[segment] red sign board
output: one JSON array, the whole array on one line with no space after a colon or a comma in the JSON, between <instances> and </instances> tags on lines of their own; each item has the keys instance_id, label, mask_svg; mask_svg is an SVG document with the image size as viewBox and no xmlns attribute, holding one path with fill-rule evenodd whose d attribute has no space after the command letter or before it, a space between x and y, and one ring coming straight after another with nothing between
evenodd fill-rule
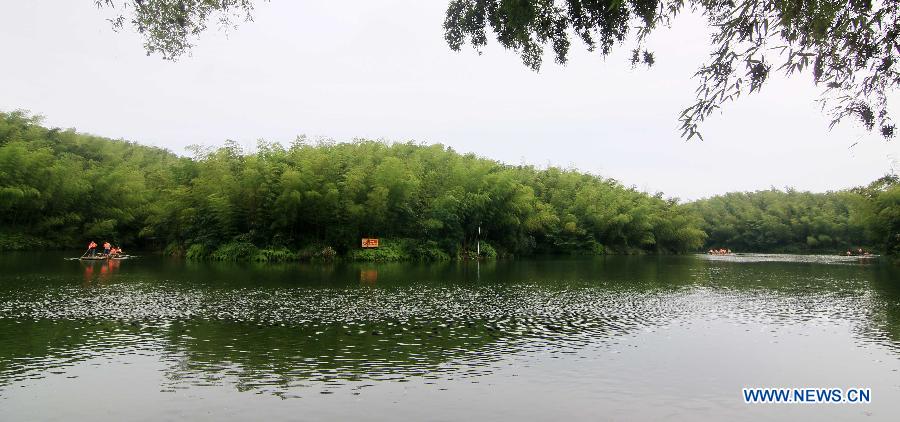
<instances>
[{"instance_id":1,"label":"red sign board","mask_svg":"<svg viewBox=\"0 0 900 422\"><path fill-rule=\"evenodd\" d=\"M378 248L379 246L379 239L377 238L363 238L362 241L362 248Z\"/></svg>"}]
</instances>

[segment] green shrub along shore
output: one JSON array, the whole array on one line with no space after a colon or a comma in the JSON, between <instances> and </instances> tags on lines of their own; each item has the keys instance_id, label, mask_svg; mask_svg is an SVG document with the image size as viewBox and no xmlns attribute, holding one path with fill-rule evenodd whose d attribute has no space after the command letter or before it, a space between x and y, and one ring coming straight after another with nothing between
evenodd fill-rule
<instances>
[{"instance_id":1,"label":"green shrub along shore","mask_svg":"<svg viewBox=\"0 0 900 422\"><path fill-rule=\"evenodd\" d=\"M207 260L237 262L249 261L256 262L330 262L336 260L344 260L369 262L434 261L446 261L476 257L476 250L459 250L456 255L449 254L433 242L424 242L414 239L381 239L380 248L362 249L351 249L343 256L339 256L336 250L330 246L312 245L299 250L294 250L284 247L275 247L261 248L247 241L232 241L212 249L199 244L192 244L186 251L169 249L165 252L170 255L181 256L193 260ZM481 242L480 259L493 259L499 256L490 244Z\"/></svg>"},{"instance_id":2,"label":"green shrub along shore","mask_svg":"<svg viewBox=\"0 0 900 422\"><path fill-rule=\"evenodd\" d=\"M900 254L900 184L895 176L886 176L865 187L825 193L772 190L728 194L688 203L638 191L611 179L572 170L507 165L438 145L360 141L339 143L298 138L288 147L260 141L254 153L245 153L232 141L217 149L191 147L192 157L182 157L163 149L42 126L40 119L23 112L0 113L0 250L78 248L91 240L110 241L127 249L151 249L190 259L263 262L349 260L372 261L443 260L473 258L478 240L483 258L553 254L660 254L697 252L713 246L742 251L837 252L861 246L885 254ZM360 249L364 236L383 239L379 249Z\"/></svg>"}]
</instances>

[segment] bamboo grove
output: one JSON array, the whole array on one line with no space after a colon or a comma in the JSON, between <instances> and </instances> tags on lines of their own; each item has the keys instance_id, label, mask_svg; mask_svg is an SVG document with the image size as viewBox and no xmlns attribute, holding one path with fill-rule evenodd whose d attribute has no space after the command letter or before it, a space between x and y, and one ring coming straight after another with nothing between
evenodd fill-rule
<instances>
[{"instance_id":1,"label":"bamboo grove","mask_svg":"<svg viewBox=\"0 0 900 422\"><path fill-rule=\"evenodd\" d=\"M260 141L254 153L245 153L234 141L216 149L192 148L193 158L181 157L166 150L42 126L40 120L22 112L0 113L0 249L77 248L93 239L194 258L276 260L349 258L377 260L450 259L472 256L478 239L484 255L686 253L712 245L744 250L835 251L848 247L873 247L884 252L899 252L900 192L896 178L887 177L865 188L822 194L778 190L731 194L686 204L629 188L616 181L572 170L507 165L470 154L460 154L445 146L359 141L349 143L311 142L301 136L288 147ZM358 249L361 237L382 238L385 246L376 251Z\"/></svg>"}]
</instances>

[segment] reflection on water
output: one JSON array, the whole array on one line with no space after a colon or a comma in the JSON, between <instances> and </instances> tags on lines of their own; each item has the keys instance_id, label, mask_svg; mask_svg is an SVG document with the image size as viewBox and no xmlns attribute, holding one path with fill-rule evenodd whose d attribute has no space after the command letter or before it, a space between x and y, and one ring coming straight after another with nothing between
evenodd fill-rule
<instances>
[{"instance_id":1,"label":"reflection on water","mask_svg":"<svg viewBox=\"0 0 900 422\"><path fill-rule=\"evenodd\" d=\"M543 260L476 263L252 266L187 263L148 256L141 260L85 263L63 261L57 257L12 255L0 257L0 375L0 397L50 381L48 375L65 375L86 362L128 363L139 356L158 363L160 395L188 388L207 388L262 393L284 398L341 392L357 395L386 382L419 382L439 389L486 380L513 390L525 387L517 377L496 378L516 368L561 365L570 385L600 382L575 362L592 362L614 372L613 353L623 353L621 360L635 359L625 370L604 375L624 384L641 373L673 377L657 370L637 352L638 341L663 342L672 350L696 349L678 364L701 373L712 363L708 358L690 360L708 340L699 328L715 322L706 332L717 332L724 357L739 362L754 358L760 351L781 349L804 356L797 340L812 333L825 345L848 344L896 367L900 345L900 290L896 268L883 265L846 265L845 261L822 258L720 257L615 257L581 260ZM755 331L765 341L756 352L728 349L729 343L744 341ZM659 349L657 360L671 352ZM650 388L645 394L663 394Z\"/></svg>"},{"instance_id":2,"label":"reflection on water","mask_svg":"<svg viewBox=\"0 0 900 422\"><path fill-rule=\"evenodd\" d=\"M364 285L373 285L377 284L378 272L377 268L361 268L360 271L360 283Z\"/></svg>"},{"instance_id":3,"label":"reflection on water","mask_svg":"<svg viewBox=\"0 0 900 422\"><path fill-rule=\"evenodd\" d=\"M104 260L102 261L78 261L84 269L83 274L83 278L85 285L95 282L104 282L117 272L121 264L121 260Z\"/></svg>"},{"instance_id":4,"label":"reflection on water","mask_svg":"<svg viewBox=\"0 0 900 422\"><path fill-rule=\"evenodd\" d=\"M830 264L839 263L866 264L874 264L882 258L877 255L851 256L839 255L804 255L782 254L764 254L752 253L748 254L738 253L739 254L721 255L698 255L707 260L726 262L742 262L746 263L759 262L776 262L799 263L826 263Z\"/></svg>"}]
</instances>

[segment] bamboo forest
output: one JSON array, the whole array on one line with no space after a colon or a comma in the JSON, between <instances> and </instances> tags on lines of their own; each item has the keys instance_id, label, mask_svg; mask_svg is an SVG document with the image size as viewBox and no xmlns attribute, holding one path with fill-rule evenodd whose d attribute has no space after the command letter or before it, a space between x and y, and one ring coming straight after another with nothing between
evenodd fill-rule
<instances>
[{"instance_id":1,"label":"bamboo forest","mask_svg":"<svg viewBox=\"0 0 900 422\"><path fill-rule=\"evenodd\" d=\"M687 203L660 193L645 193L623 182L571 169L506 164L471 154L461 154L445 146L363 140L338 142L297 137L290 145L261 141L251 153L230 140L218 148L192 146L189 158L158 148L41 125L41 119L21 110L0 115L0 250L79 248L92 239L103 239L132 248L159 251L192 259L276 261L348 259L365 261L448 260L481 255L488 258L552 254L596 255L607 254L669 254L695 252L717 247L756 252L841 252L859 247L887 254L900 254L900 185L896 176L887 176L859 188L821 193L781 189L729 193ZM383 238L381 249L359 249L360 237Z\"/></svg>"}]
</instances>

